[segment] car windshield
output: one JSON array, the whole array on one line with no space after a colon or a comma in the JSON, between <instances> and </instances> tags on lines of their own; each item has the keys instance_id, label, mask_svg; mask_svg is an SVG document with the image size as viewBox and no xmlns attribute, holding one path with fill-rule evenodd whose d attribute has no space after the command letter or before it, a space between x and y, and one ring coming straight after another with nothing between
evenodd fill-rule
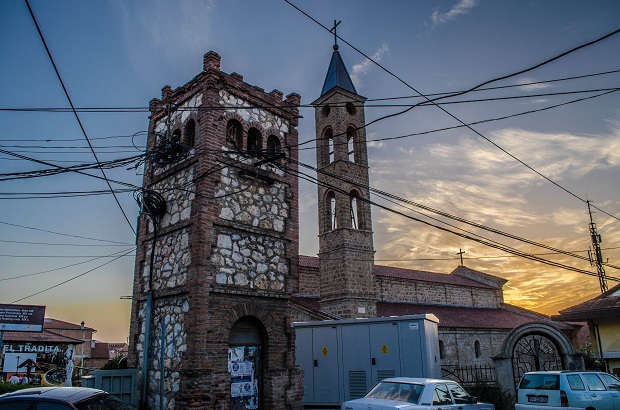
<instances>
[{"instance_id":1,"label":"car windshield","mask_svg":"<svg viewBox=\"0 0 620 410\"><path fill-rule=\"evenodd\" d=\"M392 382L380 382L366 394L365 398L370 398L394 400L417 404L424 387L422 384L416 384Z\"/></svg>"}]
</instances>

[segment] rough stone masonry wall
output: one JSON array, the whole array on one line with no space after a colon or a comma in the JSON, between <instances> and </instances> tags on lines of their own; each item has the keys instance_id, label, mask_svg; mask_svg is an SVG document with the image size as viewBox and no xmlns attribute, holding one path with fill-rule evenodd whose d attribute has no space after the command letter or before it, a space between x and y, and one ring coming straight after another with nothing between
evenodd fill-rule
<instances>
[{"instance_id":1,"label":"rough stone masonry wall","mask_svg":"<svg viewBox=\"0 0 620 410\"><path fill-rule=\"evenodd\" d=\"M181 162L169 165L154 165L150 180L156 182L145 186L161 194L166 204L166 212L158 226L153 265L153 274L150 280L150 261L153 244L152 237L154 230L153 221L144 217L146 228L142 230L142 247L143 257L138 271L141 278L137 281L139 287L135 288L144 294L149 290L149 284L155 295L151 319L149 376L148 391L148 408L159 408L161 398L164 409L175 409L175 395L179 391L181 382L181 357L188 350L187 333L184 327L185 316L189 309L188 295L182 291L188 280L188 270L192 262L190 241L191 213L195 195L193 156ZM138 333L136 337L135 348L136 358L140 358L136 364L140 371L139 377L143 381L142 364L141 358L144 350L145 334L146 302L140 302L137 320ZM188 119L189 111L178 111L171 114L171 128L184 130ZM167 132L167 125L163 119L153 127L161 136ZM202 103L199 95L186 102L183 107L195 107ZM160 388L162 379L164 395L160 397ZM163 376L161 356L163 346ZM162 323L165 334L162 340Z\"/></svg>"},{"instance_id":2,"label":"rough stone masonry wall","mask_svg":"<svg viewBox=\"0 0 620 410\"><path fill-rule=\"evenodd\" d=\"M181 226L189 221L191 213L191 208L195 195L193 191L193 167L190 167L163 179L150 188L161 193L166 202L167 211L158 227L158 236L155 251L154 269L152 286L154 290L177 287L186 283L187 275L187 270L191 262L191 249L189 245L189 232L186 226L179 229L173 229L177 225ZM150 263L150 255L152 248L152 241L149 240L146 244L145 260L142 271L142 291L148 291ZM148 232L153 234L153 224L149 219Z\"/></svg>"},{"instance_id":3,"label":"rough stone masonry wall","mask_svg":"<svg viewBox=\"0 0 620 410\"><path fill-rule=\"evenodd\" d=\"M153 322L151 326L151 334L149 370L149 383L148 390L152 392L148 397L148 408L159 408L160 398L160 392L165 393L161 397L164 405L163 409L175 409L175 394L179 391L181 380L180 374L181 366L181 356L187 349L187 334L184 324L184 317L189 309L189 303L186 297L163 299L156 301L153 310ZM136 348L138 355L142 356L144 349L145 320L146 314L144 303L140 309L138 319L140 323L140 334ZM161 361L161 353L163 347L164 353L164 362ZM139 366L139 377L142 378L142 366ZM163 369L163 387L161 384L162 376ZM164 331L162 340L162 324Z\"/></svg>"},{"instance_id":4,"label":"rough stone masonry wall","mask_svg":"<svg viewBox=\"0 0 620 410\"><path fill-rule=\"evenodd\" d=\"M382 300L426 304L438 304L473 307L489 307L494 308L498 307L501 301L498 300L498 291L494 289L464 287L433 282L427 282L393 278L377 277L377 285Z\"/></svg>"},{"instance_id":5,"label":"rough stone masonry wall","mask_svg":"<svg viewBox=\"0 0 620 410\"><path fill-rule=\"evenodd\" d=\"M443 357L440 364L447 367L482 366L494 366L492 357L501 353L502 344L509 332L500 330L496 331L479 329L475 330L471 330L449 329L445 328L439 330L439 339L443 345ZM480 355L476 358L475 349L475 343L477 340L480 344Z\"/></svg>"},{"instance_id":6,"label":"rough stone masonry wall","mask_svg":"<svg viewBox=\"0 0 620 410\"><path fill-rule=\"evenodd\" d=\"M290 209L286 196L287 190L285 184L278 182L268 185L251 177L239 177L237 168L230 166L222 168L220 183L215 191L215 197L219 198L220 208L219 217L221 221L230 222L230 226L221 228L218 233L216 246L212 249L211 261L215 267L216 282L220 284L241 286L253 289L283 291L285 287L285 280L290 271L290 263L286 258L286 222L290 215ZM246 101L221 89L220 94L220 103L229 108L225 111L237 114L247 124L257 127L263 136L263 147L268 135L277 135L283 146L289 129L285 120L265 110L258 108L238 109L250 106ZM249 163L257 159L249 159L237 154L230 154L231 160ZM272 172L278 175L283 175L283 171L265 164L261 169L266 172ZM224 146L222 150L231 150ZM265 235L270 231L273 235Z\"/></svg>"}]
</instances>

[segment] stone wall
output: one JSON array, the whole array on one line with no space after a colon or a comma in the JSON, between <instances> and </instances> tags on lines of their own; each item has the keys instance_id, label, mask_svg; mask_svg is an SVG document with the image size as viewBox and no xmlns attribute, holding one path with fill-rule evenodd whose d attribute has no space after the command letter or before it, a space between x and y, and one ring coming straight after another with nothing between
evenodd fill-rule
<instances>
[{"instance_id":1,"label":"stone wall","mask_svg":"<svg viewBox=\"0 0 620 410\"><path fill-rule=\"evenodd\" d=\"M184 318L189 309L189 303L187 298L169 298L156 301L152 315L154 319L151 325L151 335L149 369L149 383L148 390L150 391L148 404L148 408L159 408L161 390L165 393L162 397L164 409L175 409L175 394L179 391L181 379L180 375L182 356L188 347ZM139 318L140 326L142 330L135 348L140 357L144 351L144 343L146 307L144 303L140 309ZM142 366L139 366L139 377L142 378ZM162 370L163 372L163 387L162 383ZM162 355L163 348L163 362L161 361Z\"/></svg>"},{"instance_id":2,"label":"stone wall","mask_svg":"<svg viewBox=\"0 0 620 410\"><path fill-rule=\"evenodd\" d=\"M289 207L286 197L286 187L281 183L276 182L272 185L265 185L250 178L240 178L236 169L232 167L222 168L221 184L216 189L215 196L219 198L220 208L219 216L222 220L239 223L263 230L271 230L282 234L285 230L285 223L289 216Z\"/></svg>"},{"instance_id":3,"label":"stone wall","mask_svg":"<svg viewBox=\"0 0 620 410\"><path fill-rule=\"evenodd\" d=\"M379 293L382 300L426 304L432 304L461 306L472 307L498 307L501 302L501 290L496 289L465 287L434 282L427 282L404 279L380 277L378 280Z\"/></svg>"},{"instance_id":4,"label":"stone wall","mask_svg":"<svg viewBox=\"0 0 620 410\"><path fill-rule=\"evenodd\" d=\"M189 233L187 229L183 229L159 236L157 242L155 250L154 269L152 280L152 290L161 290L167 288L173 288L186 284L187 274L187 270L191 263L191 251L189 247ZM144 263L142 273L142 291L148 291L150 266L150 263ZM145 243L146 251L146 260L150 262L152 243Z\"/></svg>"},{"instance_id":5,"label":"stone wall","mask_svg":"<svg viewBox=\"0 0 620 410\"><path fill-rule=\"evenodd\" d=\"M285 257L285 242L268 236L247 234L247 232L222 229L218 235L217 244L213 251L211 260L215 266L216 272L216 282L220 284L231 285L267 290L283 291L285 278L289 273L289 265Z\"/></svg>"},{"instance_id":6,"label":"stone wall","mask_svg":"<svg viewBox=\"0 0 620 410\"><path fill-rule=\"evenodd\" d=\"M469 330L440 328L439 333L439 339L443 347L443 353L441 361L442 366L452 367L459 366L493 366L493 362L492 358L501 352L502 343L511 330L502 331L484 330L485 329ZM480 345L479 357L476 357L476 353L475 346L477 340Z\"/></svg>"}]
</instances>

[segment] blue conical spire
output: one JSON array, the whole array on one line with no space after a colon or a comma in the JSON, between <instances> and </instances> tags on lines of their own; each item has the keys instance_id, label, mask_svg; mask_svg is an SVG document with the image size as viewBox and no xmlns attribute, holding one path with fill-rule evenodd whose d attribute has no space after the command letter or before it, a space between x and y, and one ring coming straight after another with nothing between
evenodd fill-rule
<instances>
[{"instance_id":1,"label":"blue conical spire","mask_svg":"<svg viewBox=\"0 0 620 410\"><path fill-rule=\"evenodd\" d=\"M350 92L357 94L355 87L352 81L341 57L338 51L338 45L334 45L334 49L321 94L322 96L335 87L339 87Z\"/></svg>"}]
</instances>

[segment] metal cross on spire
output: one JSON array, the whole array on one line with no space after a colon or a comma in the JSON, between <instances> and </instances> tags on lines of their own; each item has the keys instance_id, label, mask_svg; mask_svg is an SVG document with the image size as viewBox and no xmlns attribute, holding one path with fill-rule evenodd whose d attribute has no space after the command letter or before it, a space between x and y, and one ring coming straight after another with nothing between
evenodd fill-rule
<instances>
[{"instance_id":1,"label":"metal cross on spire","mask_svg":"<svg viewBox=\"0 0 620 410\"><path fill-rule=\"evenodd\" d=\"M461 266L465 266L463 264L463 255L465 252L460 249L462 248L459 248L459 252L456 254L460 256L460 260Z\"/></svg>"},{"instance_id":2,"label":"metal cross on spire","mask_svg":"<svg viewBox=\"0 0 620 410\"><path fill-rule=\"evenodd\" d=\"M338 50L337 39L337 26L342 22L334 20L334 25L332 29L330 29L330 33L331 32L333 31L334 35L334 47L333 45L334 50Z\"/></svg>"}]
</instances>

